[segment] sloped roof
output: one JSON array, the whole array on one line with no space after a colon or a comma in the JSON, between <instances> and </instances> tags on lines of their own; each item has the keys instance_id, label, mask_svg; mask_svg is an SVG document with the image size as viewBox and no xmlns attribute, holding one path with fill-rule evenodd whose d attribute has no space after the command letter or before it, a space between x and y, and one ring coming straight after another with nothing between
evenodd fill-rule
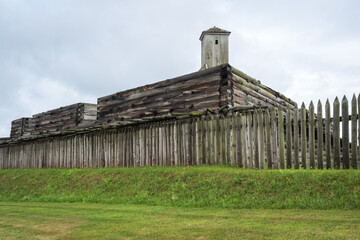
<instances>
[{"instance_id":1,"label":"sloped roof","mask_svg":"<svg viewBox=\"0 0 360 240\"><path fill-rule=\"evenodd\" d=\"M200 40L202 40L205 34L226 34L228 35L232 32L222 29L219 28L215 26L211 28L210 28L207 30L203 31L200 37Z\"/></svg>"}]
</instances>

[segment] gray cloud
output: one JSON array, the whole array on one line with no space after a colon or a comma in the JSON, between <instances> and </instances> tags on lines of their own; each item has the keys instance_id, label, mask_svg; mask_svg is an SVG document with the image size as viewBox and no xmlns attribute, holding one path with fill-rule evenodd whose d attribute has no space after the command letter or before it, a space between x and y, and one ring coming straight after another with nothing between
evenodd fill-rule
<instances>
[{"instance_id":1,"label":"gray cloud","mask_svg":"<svg viewBox=\"0 0 360 240\"><path fill-rule=\"evenodd\" d=\"M1 83L0 102L0 136L9 136L11 120L77 102L96 102L97 97L134 87L197 71L200 66L200 42L198 38L202 31L215 25L231 31L230 40L230 64L260 80L265 84L285 94L297 102L324 99L347 94L349 98L353 92L359 93L360 51L360 18L358 12L360 6L358 1L280 1L204 1L98 1L92 0L66 1L28 1L22 0L12 1L0 0L0 79Z\"/></svg>"}]
</instances>

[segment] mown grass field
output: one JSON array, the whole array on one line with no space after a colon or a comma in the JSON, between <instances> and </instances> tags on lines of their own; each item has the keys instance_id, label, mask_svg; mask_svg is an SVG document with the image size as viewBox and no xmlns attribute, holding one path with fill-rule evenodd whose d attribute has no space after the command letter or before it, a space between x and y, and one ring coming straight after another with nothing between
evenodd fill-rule
<instances>
[{"instance_id":1,"label":"mown grass field","mask_svg":"<svg viewBox=\"0 0 360 240\"><path fill-rule=\"evenodd\" d=\"M0 239L360 239L360 210L280 210L258 209L230 209L196 208L111 204L51 203L6 202L0 202L1 213L0 218Z\"/></svg>"},{"instance_id":2,"label":"mown grass field","mask_svg":"<svg viewBox=\"0 0 360 240\"><path fill-rule=\"evenodd\" d=\"M352 170L244 170L236 168L219 166L204 166L200 167L159 167L84 169L26 169L0 170L0 239L360 239L360 171Z\"/></svg>"}]
</instances>

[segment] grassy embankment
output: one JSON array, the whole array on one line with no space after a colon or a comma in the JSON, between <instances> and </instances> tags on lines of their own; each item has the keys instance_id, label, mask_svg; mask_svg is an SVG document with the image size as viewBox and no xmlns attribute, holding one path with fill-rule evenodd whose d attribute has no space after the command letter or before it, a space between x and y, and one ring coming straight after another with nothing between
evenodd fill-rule
<instances>
[{"instance_id":1,"label":"grassy embankment","mask_svg":"<svg viewBox=\"0 0 360 240\"><path fill-rule=\"evenodd\" d=\"M205 166L203 167L159 167L92 169L32 169L0 170L0 201L72 202L93 203L110 203L133 204L164 206L233 208L291 209L360 209L360 171L352 170L283 170L271 171L265 170L259 171L217 166Z\"/></svg>"}]
</instances>

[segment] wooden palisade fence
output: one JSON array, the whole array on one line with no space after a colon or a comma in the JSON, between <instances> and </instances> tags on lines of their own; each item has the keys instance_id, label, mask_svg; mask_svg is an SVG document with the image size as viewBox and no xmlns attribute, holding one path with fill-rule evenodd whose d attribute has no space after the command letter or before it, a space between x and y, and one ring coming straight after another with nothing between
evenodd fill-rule
<instances>
[{"instance_id":1,"label":"wooden palisade fence","mask_svg":"<svg viewBox=\"0 0 360 240\"><path fill-rule=\"evenodd\" d=\"M172 117L165 120L136 123L121 126L103 127L60 134L52 134L35 138L6 141L0 144L0 169L15 168L80 168L103 167L156 166L212 165L220 164L237 166L241 168L262 169L281 169L292 168L296 169L351 168L357 169L360 155L358 142L360 135L360 123L359 119L360 105L360 96L356 99L355 94L351 102L351 110L349 114L349 105L345 96L341 102L336 98L333 104L333 116L330 115L330 102L326 101L324 117L321 101L318 102L316 112L312 101L307 111L303 103L300 109L295 108L237 107L230 109L222 108L221 113L213 114L209 111L201 113Z\"/></svg>"}]
</instances>

